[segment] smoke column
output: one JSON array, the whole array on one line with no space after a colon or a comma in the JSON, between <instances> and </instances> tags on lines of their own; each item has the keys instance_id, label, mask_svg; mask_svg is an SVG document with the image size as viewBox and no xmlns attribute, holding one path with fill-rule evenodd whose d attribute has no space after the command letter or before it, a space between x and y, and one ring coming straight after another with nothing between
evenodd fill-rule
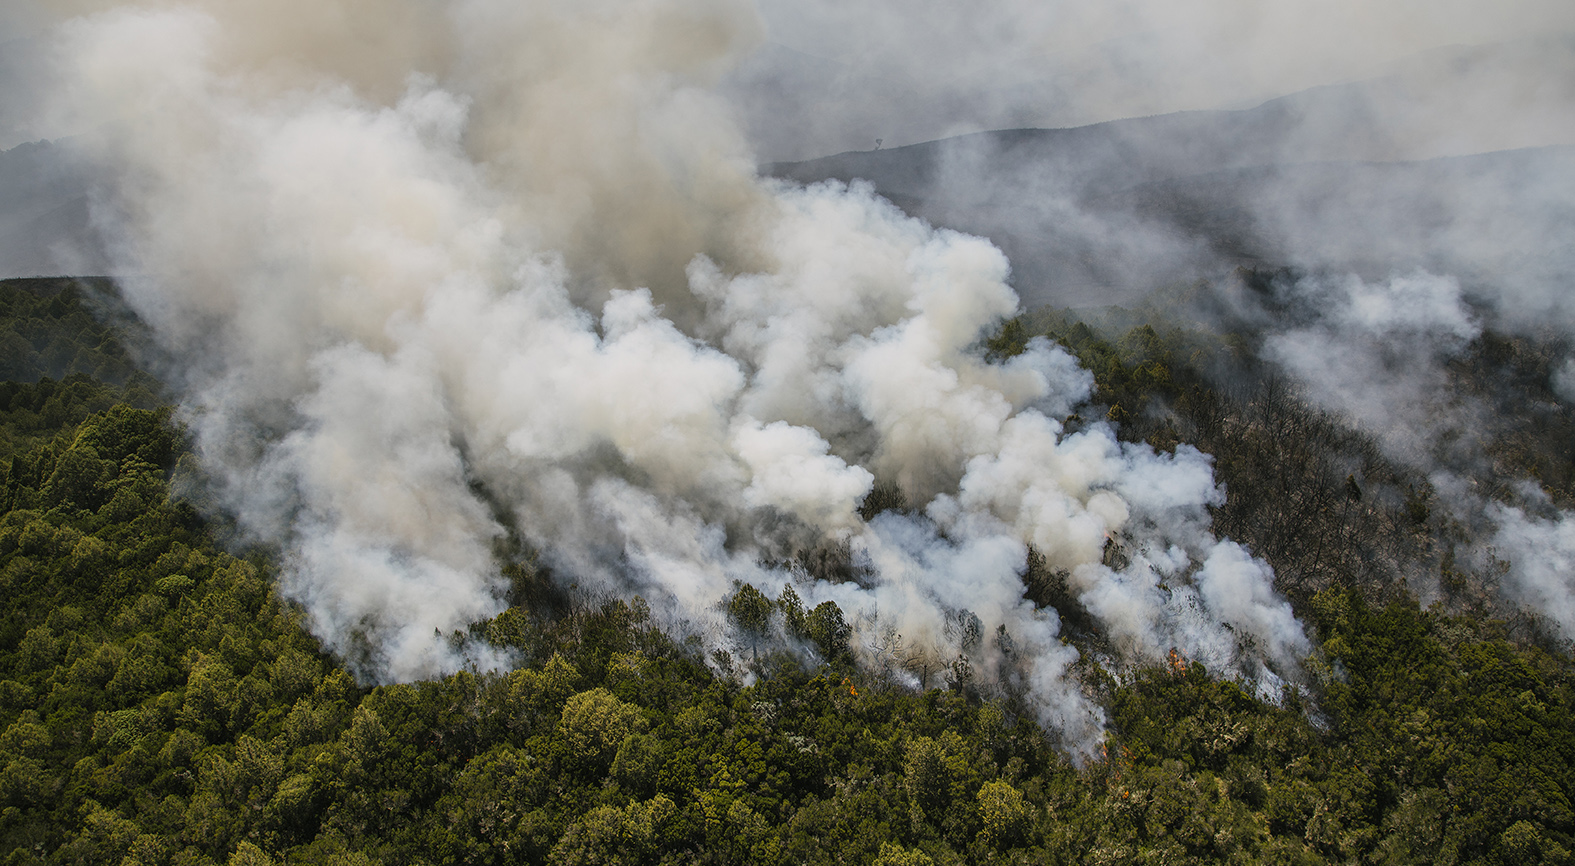
<instances>
[{"instance_id":1,"label":"smoke column","mask_svg":"<svg viewBox=\"0 0 1575 866\"><path fill-rule=\"evenodd\" d=\"M1068 433L1062 420L1089 395L1092 376L1043 339L1007 363L985 361L976 346L995 324L1018 311L1006 259L987 241L923 225L858 185L795 186L758 178L750 151L715 83L761 33L751 7L722 0L564 3L467 0L441 8L422 3L262 3L160 4L91 10L53 29L57 82L48 104L62 122L103 119L86 144L111 177L97 201L129 300L180 364L187 418L222 501L249 534L284 549L283 593L305 606L315 633L374 680L407 680L508 659L455 653L441 635L500 612L502 585L492 545L508 528L522 534L560 578L590 590L642 595L674 622L720 623L717 604L741 580L773 596L790 582L809 605L834 600L857 626L853 644L873 662L890 634L943 662L965 653L983 675L1021 684L1048 724L1087 749L1102 720L1069 671L1079 654L1063 641L1056 612L1025 601L1021 577L1032 544L1093 614L1123 662L1160 660L1171 648L1271 689L1309 648L1267 565L1211 533L1207 507L1223 501L1206 455L1182 445L1172 455L1121 442L1098 422ZM767 564L798 548L846 542L861 577L835 584ZM862 521L856 509L877 481L897 485L913 508ZM986 640L965 645L953 624L976 615ZM1105 562L1111 540L1128 552L1118 569Z\"/></svg>"}]
</instances>

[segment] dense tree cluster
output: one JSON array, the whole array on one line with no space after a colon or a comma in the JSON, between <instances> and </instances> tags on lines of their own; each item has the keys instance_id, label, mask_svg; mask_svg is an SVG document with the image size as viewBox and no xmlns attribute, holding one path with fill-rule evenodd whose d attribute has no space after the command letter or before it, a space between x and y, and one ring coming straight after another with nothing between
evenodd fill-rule
<instances>
[{"instance_id":1,"label":"dense tree cluster","mask_svg":"<svg viewBox=\"0 0 1575 866\"><path fill-rule=\"evenodd\" d=\"M33 278L5 280L0 287L0 381L31 383L43 377L62 379L76 372L116 387L135 380L151 391L153 383L138 367L123 339L140 331L121 301L112 282L103 278Z\"/></svg>"},{"instance_id":2,"label":"dense tree cluster","mask_svg":"<svg viewBox=\"0 0 1575 866\"><path fill-rule=\"evenodd\" d=\"M3 385L2 424L75 387L74 405L93 409L6 453L0 547L0 844L6 863L241 864L296 863L839 863L866 864L1199 862L1512 864L1571 861L1575 845L1575 684L1568 659L1509 639L1497 623L1421 610L1399 593L1379 598L1357 581L1331 579L1296 596L1322 647L1309 659L1310 687L1268 702L1178 656L1155 668L1082 672L1110 715L1104 755L1074 766L1021 703L961 676L919 692L851 663L848 627L833 604L808 609L789 585L774 597L740 584L722 610L750 643L741 658L720 666L699 642L659 630L641 600L587 599L551 587L524 556L509 556L514 606L455 641L484 640L515 653L516 669L373 687L357 681L309 635L298 612L275 594L268 557L220 549L210 526L170 492L170 477L192 463L167 409L131 407L108 385L41 381ZM812 668L764 637L783 630L827 660ZM1123 388L1106 370L1100 388ZM1113 347L1122 371L1136 368Z\"/></svg>"},{"instance_id":3,"label":"dense tree cluster","mask_svg":"<svg viewBox=\"0 0 1575 866\"><path fill-rule=\"evenodd\" d=\"M136 366L123 338L141 333L116 296L113 284L104 279L35 278L0 281L0 418L0 454L11 454L120 401L146 409L157 406L158 382ZM22 385L45 383L43 388L25 389Z\"/></svg>"}]
</instances>

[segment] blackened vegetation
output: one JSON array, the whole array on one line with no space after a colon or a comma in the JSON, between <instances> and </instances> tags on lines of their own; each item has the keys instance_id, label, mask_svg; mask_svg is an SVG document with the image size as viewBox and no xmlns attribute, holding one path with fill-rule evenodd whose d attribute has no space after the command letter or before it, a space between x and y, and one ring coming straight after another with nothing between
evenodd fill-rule
<instances>
[{"instance_id":1,"label":"blackened vegetation","mask_svg":"<svg viewBox=\"0 0 1575 866\"><path fill-rule=\"evenodd\" d=\"M748 642L730 667L755 679L721 676L704 643L660 629L643 600L590 599L553 578L516 539L499 541L511 608L450 638L456 646L482 641L515 654L511 672L461 672L433 682L366 687L309 635L299 611L278 596L267 557L240 558L214 544L211 529L169 491L168 474L192 460L167 412L116 403L117 389L80 382L72 406L93 407L5 453L0 548L0 855L8 863L240 864L635 863L876 864L1196 862L1524 864L1569 862L1575 846L1575 685L1568 658L1507 639L1501 623L1420 610L1403 592L1341 570L1363 558L1341 548L1432 525L1425 501L1392 503L1376 468L1326 455L1354 442L1286 452L1317 419L1289 398L1222 395L1188 373L1171 338L1157 330L1110 344L1080 331L1107 405L1129 413L1123 435L1195 441L1197 406L1215 406L1215 443L1256 442L1263 466L1310 461L1328 507L1349 524L1395 511L1396 529L1330 525L1314 569L1291 589L1321 647L1308 662L1312 692L1267 704L1182 657L1113 678L1084 656L1082 676L1105 701L1110 731L1102 754L1075 766L1012 693L962 666L936 670L920 690L854 664L844 614L829 602L809 609L790 584L771 594L740 584L721 611ZM1093 631L1063 579L1034 555L1027 574L1029 596L1059 609L1071 635ZM0 426L36 415L62 384L11 384ZM954 634L962 644L1011 641L959 615ZM1247 470L1233 469L1231 519L1270 538L1236 502Z\"/></svg>"},{"instance_id":2,"label":"blackened vegetation","mask_svg":"<svg viewBox=\"0 0 1575 866\"><path fill-rule=\"evenodd\" d=\"M1570 446L1575 440L1575 411L1549 387L1560 361L1570 353L1567 339L1550 333L1531 337L1488 332L1472 343L1466 352L1451 361L1449 372L1459 391L1481 403L1493 433L1483 444L1490 463L1480 474L1492 495L1503 495L1502 486L1521 479L1533 479L1560 507L1575 507L1575 465Z\"/></svg>"},{"instance_id":3,"label":"blackened vegetation","mask_svg":"<svg viewBox=\"0 0 1575 866\"><path fill-rule=\"evenodd\" d=\"M1431 488L1425 477L1387 461L1373 441L1299 399L1283 379L1268 376L1248 388L1227 396L1195 385L1174 404L1181 437L1216 457L1216 475L1227 491L1226 504L1216 512L1216 532L1246 544L1275 567L1284 591L1303 596L1334 583L1353 583L1377 601L1407 592L1407 582L1431 570L1434 544L1426 514Z\"/></svg>"},{"instance_id":4,"label":"blackened vegetation","mask_svg":"<svg viewBox=\"0 0 1575 866\"><path fill-rule=\"evenodd\" d=\"M899 486L892 482L878 479L859 507L859 514L866 521L872 520L875 516L885 511L892 510L900 511L909 507L906 497Z\"/></svg>"},{"instance_id":5,"label":"blackened vegetation","mask_svg":"<svg viewBox=\"0 0 1575 866\"><path fill-rule=\"evenodd\" d=\"M795 557L795 564L813 579L835 582L857 581L859 575L848 540L823 539L814 545L800 550Z\"/></svg>"},{"instance_id":6,"label":"blackened vegetation","mask_svg":"<svg viewBox=\"0 0 1575 866\"><path fill-rule=\"evenodd\" d=\"M1045 334L1077 355L1097 377L1092 412L1117 423L1119 437L1170 452L1183 442L1215 457L1216 478L1226 492L1226 502L1213 513L1216 534L1241 542L1275 567L1279 588L1300 603L1330 585L1351 586L1374 604L1414 597L1442 598L1448 610L1507 619L1521 637L1545 637L1534 620L1505 605L1494 590L1500 573L1491 568L1468 573L1455 555L1479 531L1440 505L1426 469L1391 460L1372 437L1311 403L1279 369L1259 359L1260 334L1250 330L1177 324L1176 309L1196 309L1207 293L1195 288L1170 299L1167 310L1105 310L1083 316L1043 309L1008 322L987 347L1002 358L1021 351L1031 337ZM1444 430L1432 459L1468 481L1483 499L1507 499L1527 480L1538 486L1558 505L1575 503L1575 411L1550 390L1553 367L1568 349L1557 339L1507 335L1488 328L1447 363L1450 391L1458 402L1473 401L1478 430ZM1267 282L1285 274L1245 272L1237 277L1268 299ZM1050 593L1034 587L1039 578L1030 568L1030 593Z\"/></svg>"}]
</instances>

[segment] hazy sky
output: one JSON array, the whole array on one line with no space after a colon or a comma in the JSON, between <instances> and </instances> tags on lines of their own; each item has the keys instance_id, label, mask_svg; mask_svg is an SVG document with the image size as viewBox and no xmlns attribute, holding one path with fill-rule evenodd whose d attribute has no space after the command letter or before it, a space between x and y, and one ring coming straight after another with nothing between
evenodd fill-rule
<instances>
[{"instance_id":1,"label":"hazy sky","mask_svg":"<svg viewBox=\"0 0 1575 866\"><path fill-rule=\"evenodd\" d=\"M735 83L739 104L768 159L873 147L877 137L890 146L981 129L1026 126L1067 126L1178 110L1240 107L1309 87L1373 76L1421 52L1446 46L1487 44L1575 32L1575 3L1542 1L1406 0L1307 2L1303 0L1016 0L987 4L939 0L757 0L769 44L744 64Z\"/></svg>"},{"instance_id":2,"label":"hazy sky","mask_svg":"<svg viewBox=\"0 0 1575 866\"><path fill-rule=\"evenodd\" d=\"M1575 4L1564 0L1008 0L987 5L956 0L754 0L758 18L752 37L738 40L733 58L738 63L723 85L765 161L871 147L882 138L887 147L992 127L1065 126L1186 109L1240 107L1312 86L1374 76L1429 49L1575 35ZM48 21L111 5L99 0L0 3L0 149L34 138L75 132L39 118L27 98L39 62L26 41ZM398 41L424 28L398 28L356 12L348 19L300 4L238 3L253 13L298 18L300 32L339 42L350 59L403 54L441 77L443 60L430 44ZM407 0L379 5L376 18L412 20L441 14L443 7L428 0ZM182 4L153 1L151 7Z\"/></svg>"}]
</instances>

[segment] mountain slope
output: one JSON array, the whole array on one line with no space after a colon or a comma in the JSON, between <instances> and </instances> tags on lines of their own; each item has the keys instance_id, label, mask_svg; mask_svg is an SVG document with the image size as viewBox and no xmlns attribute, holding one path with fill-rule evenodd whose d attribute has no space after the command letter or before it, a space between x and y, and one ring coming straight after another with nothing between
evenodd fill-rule
<instances>
[{"instance_id":1,"label":"mountain slope","mask_svg":"<svg viewBox=\"0 0 1575 866\"><path fill-rule=\"evenodd\" d=\"M1477 153L1471 147L1569 139L1557 125L1476 135L1450 133L1469 128L1481 96L1451 94L1435 80L1425 93L1415 74L1308 90L1245 110L1185 112L1063 129L1018 129L974 134L884 150L855 152L765 167L773 175L798 182L864 180L907 211L937 224L990 237L1012 258L1016 286L1029 306L1044 303L1080 305L1130 301L1158 285L1212 276L1237 266L1282 265L1381 272L1430 267L1486 279L1490 274L1538 280L1543 289L1572 263L1562 228L1575 210L1575 151L1568 144Z\"/></svg>"}]
</instances>

